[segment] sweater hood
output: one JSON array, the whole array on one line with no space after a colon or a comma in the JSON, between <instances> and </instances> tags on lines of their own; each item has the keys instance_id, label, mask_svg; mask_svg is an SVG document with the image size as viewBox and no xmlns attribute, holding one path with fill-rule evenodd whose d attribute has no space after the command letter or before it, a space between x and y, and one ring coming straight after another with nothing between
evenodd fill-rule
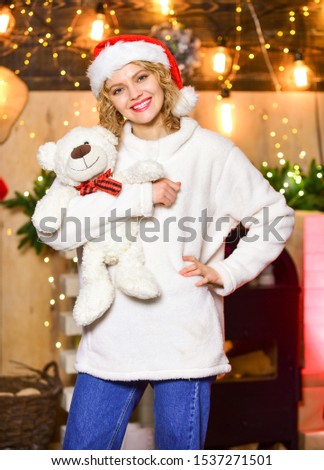
<instances>
[{"instance_id":1,"label":"sweater hood","mask_svg":"<svg viewBox=\"0 0 324 470\"><path fill-rule=\"evenodd\" d=\"M184 117L180 119L180 128L178 131L156 140L147 140L136 137L132 132L132 127L130 122L125 123L121 140L122 144L121 147L127 151L134 152L141 158L148 158L161 161L166 160L176 154L179 150L192 136L196 130L201 126L192 118Z\"/></svg>"}]
</instances>

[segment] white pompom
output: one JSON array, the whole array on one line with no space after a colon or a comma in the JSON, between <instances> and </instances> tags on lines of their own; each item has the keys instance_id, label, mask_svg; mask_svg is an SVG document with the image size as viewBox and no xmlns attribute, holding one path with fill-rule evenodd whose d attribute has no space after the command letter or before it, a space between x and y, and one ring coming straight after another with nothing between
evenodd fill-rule
<instances>
[{"instance_id":1,"label":"white pompom","mask_svg":"<svg viewBox=\"0 0 324 470\"><path fill-rule=\"evenodd\" d=\"M187 116L195 107L197 103L198 99L198 95L195 91L194 87L190 86L184 86L180 91L180 96L175 106L172 111L172 114L177 117Z\"/></svg>"}]
</instances>

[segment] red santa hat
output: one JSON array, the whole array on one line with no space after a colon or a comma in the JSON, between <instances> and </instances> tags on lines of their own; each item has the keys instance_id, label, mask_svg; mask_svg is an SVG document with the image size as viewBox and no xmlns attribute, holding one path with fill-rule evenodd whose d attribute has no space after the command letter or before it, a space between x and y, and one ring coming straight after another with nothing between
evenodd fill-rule
<instances>
[{"instance_id":1,"label":"red santa hat","mask_svg":"<svg viewBox=\"0 0 324 470\"><path fill-rule=\"evenodd\" d=\"M122 35L109 38L99 43L94 50L94 59L88 69L87 74L90 80L90 85L93 93L97 99L102 86L106 80L112 77L115 72L131 62L136 61L146 61L156 63L160 63L170 70L172 79L180 91L180 96L178 101L172 111L174 115L179 117L184 116L191 112L194 108L197 102L198 96L192 86L183 86L181 75L175 59L169 50L163 43L156 39L148 36L134 35Z\"/></svg>"}]
</instances>

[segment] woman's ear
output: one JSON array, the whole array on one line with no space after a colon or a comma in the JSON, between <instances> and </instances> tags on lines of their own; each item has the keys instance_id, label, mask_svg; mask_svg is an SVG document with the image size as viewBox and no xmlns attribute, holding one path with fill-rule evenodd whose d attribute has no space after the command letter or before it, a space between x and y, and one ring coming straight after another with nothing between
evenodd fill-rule
<instances>
[{"instance_id":1,"label":"woman's ear","mask_svg":"<svg viewBox=\"0 0 324 470\"><path fill-rule=\"evenodd\" d=\"M39 147L37 154L37 159L39 164L44 170L48 170L50 171L54 170L55 166L56 142L47 142Z\"/></svg>"}]
</instances>

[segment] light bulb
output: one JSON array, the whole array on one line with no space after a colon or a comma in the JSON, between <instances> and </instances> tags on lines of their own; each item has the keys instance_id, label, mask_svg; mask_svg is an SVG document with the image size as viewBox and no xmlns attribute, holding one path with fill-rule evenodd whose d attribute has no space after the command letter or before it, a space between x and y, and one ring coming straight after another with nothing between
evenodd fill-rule
<instances>
[{"instance_id":1,"label":"light bulb","mask_svg":"<svg viewBox=\"0 0 324 470\"><path fill-rule=\"evenodd\" d=\"M168 0L159 0L162 15L166 16L169 15L171 10L172 10L172 6L170 5L170 1Z\"/></svg>"},{"instance_id":2,"label":"light bulb","mask_svg":"<svg viewBox=\"0 0 324 470\"><path fill-rule=\"evenodd\" d=\"M213 58L213 71L223 75L227 75L231 69L232 61L231 55L229 53L227 48L222 46L218 46L215 50L215 52Z\"/></svg>"},{"instance_id":3,"label":"light bulb","mask_svg":"<svg viewBox=\"0 0 324 470\"><path fill-rule=\"evenodd\" d=\"M305 90L309 89L312 85L314 81L314 74L312 70L306 64L301 53L295 53L295 59L292 65L288 68L287 75L287 79L289 87L299 90Z\"/></svg>"},{"instance_id":4,"label":"light bulb","mask_svg":"<svg viewBox=\"0 0 324 470\"><path fill-rule=\"evenodd\" d=\"M99 41L102 39L104 33L105 15L101 14L97 14L96 20L93 22L90 35L91 39Z\"/></svg>"},{"instance_id":5,"label":"light bulb","mask_svg":"<svg viewBox=\"0 0 324 470\"><path fill-rule=\"evenodd\" d=\"M105 30L106 19L103 2L99 2L97 5L96 10L96 19L93 21L91 30L90 35L91 40L100 41L103 37Z\"/></svg>"},{"instance_id":6,"label":"light bulb","mask_svg":"<svg viewBox=\"0 0 324 470\"><path fill-rule=\"evenodd\" d=\"M293 71L295 83L298 88L308 89L311 85L311 79L310 75L312 75L312 71L310 69L305 63L303 60L297 60L296 62L295 60Z\"/></svg>"},{"instance_id":7,"label":"light bulb","mask_svg":"<svg viewBox=\"0 0 324 470\"><path fill-rule=\"evenodd\" d=\"M15 19L10 9L6 6L1 6L0 9L0 35L6 36L10 34L15 25Z\"/></svg>"},{"instance_id":8,"label":"light bulb","mask_svg":"<svg viewBox=\"0 0 324 470\"><path fill-rule=\"evenodd\" d=\"M0 16L0 33L4 33L6 32L9 25L10 18L8 14L6 13L1 13Z\"/></svg>"}]
</instances>

